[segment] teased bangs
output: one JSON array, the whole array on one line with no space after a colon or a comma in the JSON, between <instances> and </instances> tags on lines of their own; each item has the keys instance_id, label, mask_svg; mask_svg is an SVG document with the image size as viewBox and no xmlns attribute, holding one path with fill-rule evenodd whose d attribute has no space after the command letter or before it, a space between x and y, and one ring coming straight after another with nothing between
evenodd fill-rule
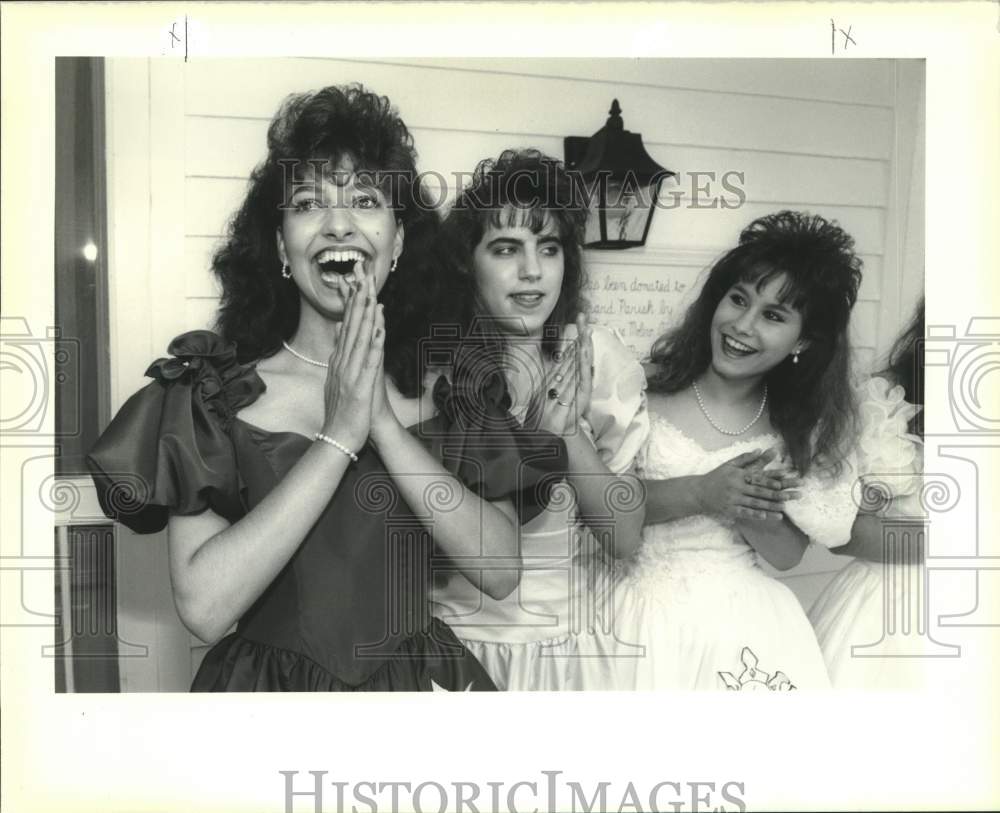
<instances>
[{"instance_id":1,"label":"teased bangs","mask_svg":"<svg viewBox=\"0 0 1000 813\"><path fill-rule=\"evenodd\" d=\"M557 230L561 239L566 239L567 224L572 231L572 224L568 224L553 211L540 206L530 207L509 204L501 208L488 209L484 211L485 216L484 225L495 229L512 228L526 228L537 236L547 229Z\"/></svg>"},{"instance_id":2,"label":"teased bangs","mask_svg":"<svg viewBox=\"0 0 1000 813\"><path fill-rule=\"evenodd\" d=\"M296 158L284 158L279 161L283 170L283 176L286 186L297 187L306 186L322 179L342 187L350 178L356 174L357 156L350 152L340 151L324 157L314 157L306 159ZM323 153L314 153L315 156Z\"/></svg>"},{"instance_id":3,"label":"teased bangs","mask_svg":"<svg viewBox=\"0 0 1000 813\"><path fill-rule=\"evenodd\" d=\"M774 279L784 276L784 281L777 295L779 303L804 314L809 301L809 296L807 291L796 277L783 269L768 263L757 263L749 267L742 269L736 281L753 285L758 293Z\"/></svg>"},{"instance_id":4,"label":"teased bangs","mask_svg":"<svg viewBox=\"0 0 1000 813\"><path fill-rule=\"evenodd\" d=\"M470 183L459 192L444 221L442 264L456 269L463 281L470 279L475 268L474 251L489 229L525 228L535 235L551 235L561 242L563 256L563 278L558 300L546 321L547 330L542 340L542 350L550 359L558 348L558 335L563 325L573 322L587 307L582 293L585 282L581 247L587 211L579 199L562 163L534 149L503 150L496 159L488 158L479 162L474 171Z\"/></svg>"},{"instance_id":5,"label":"teased bangs","mask_svg":"<svg viewBox=\"0 0 1000 813\"><path fill-rule=\"evenodd\" d=\"M268 129L268 160L270 184L284 184L284 191L271 186L272 194L287 194L289 187L308 184L322 177L341 186L348 176L345 171L364 178L364 185L379 190L393 208L407 210L421 198L416 187L416 156L411 135L387 98L368 93L359 86L352 85L342 88L330 87L314 93L292 95L286 99Z\"/></svg>"},{"instance_id":6,"label":"teased bangs","mask_svg":"<svg viewBox=\"0 0 1000 813\"><path fill-rule=\"evenodd\" d=\"M412 170L415 165L415 154L411 138L404 125L393 117L390 108L367 110L359 116L343 99L332 101L332 107L315 103L313 107L295 111L296 115L269 138L275 159L297 159L305 166L312 164L324 165L324 173L335 170L342 163L349 162L356 171L364 168L373 172L389 170ZM388 127L390 132L381 132L382 127Z\"/></svg>"}]
</instances>

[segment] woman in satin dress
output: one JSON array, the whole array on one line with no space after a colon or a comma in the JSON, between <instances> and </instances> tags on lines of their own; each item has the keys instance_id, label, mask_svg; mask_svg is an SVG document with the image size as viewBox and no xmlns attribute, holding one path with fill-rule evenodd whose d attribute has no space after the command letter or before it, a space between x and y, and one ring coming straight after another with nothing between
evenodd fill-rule
<instances>
[{"instance_id":1,"label":"woman in satin dress","mask_svg":"<svg viewBox=\"0 0 1000 813\"><path fill-rule=\"evenodd\" d=\"M642 523L641 494L632 469L649 429L642 366L611 329L589 324L584 314L582 244L585 209L575 201L569 177L558 162L534 150L508 150L479 164L469 185L459 195L444 224L442 240L443 262L455 270L453 288L465 291L462 324L469 352L478 339L483 369L500 365L511 392L511 411L530 429L549 430L565 439L568 460L546 509L523 527L520 539L523 570L519 588L503 598L485 595L455 573L437 582L434 592L434 610L481 661L499 687L508 690L610 689L618 649L598 633L618 557L627 556L637 544Z\"/></svg>"},{"instance_id":2,"label":"woman in satin dress","mask_svg":"<svg viewBox=\"0 0 1000 813\"><path fill-rule=\"evenodd\" d=\"M504 408L504 390L487 382L457 390L415 351L427 300L441 293L423 250L433 242L437 221L420 184L410 132L388 100L355 85L293 95L284 102L268 128L266 159L251 174L246 196L212 265L223 292L215 332L194 331L178 337L146 373L153 381L126 402L90 454L89 463L105 512L138 532L168 531L170 574L179 617L196 636L212 644L191 687L199 691L338 691L493 690L487 671L428 610L434 549L447 553L474 589L499 599L511 593L520 577L517 524L537 512L532 485L565 455L563 443L551 435L523 433ZM482 421L457 420L472 412Z\"/></svg>"}]
</instances>

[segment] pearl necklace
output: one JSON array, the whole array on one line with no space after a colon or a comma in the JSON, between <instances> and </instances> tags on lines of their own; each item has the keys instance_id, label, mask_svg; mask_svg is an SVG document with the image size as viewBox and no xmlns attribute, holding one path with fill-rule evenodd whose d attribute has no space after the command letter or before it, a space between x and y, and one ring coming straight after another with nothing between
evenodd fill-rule
<instances>
[{"instance_id":1,"label":"pearl necklace","mask_svg":"<svg viewBox=\"0 0 1000 813\"><path fill-rule=\"evenodd\" d=\"M318 361L308 357L300 353L291 347L286 341L282 341L283 347L295 357L311 365L323 368L329 368L329 363Z\"/></svg>"},{"instance_id":2,"label":"pearl necklace","mask_svg":"<svg viewBox=\"0 0 1000 813\"><path fill-rule=\"evenodd\" d=\"M692 386L699 408L711 426L721 433L730 436L738 436L743 434L756 424L761 417L767 404L768 392L767 384L765 382L762 400L755 416L750 422L740 429L736 431L728 430L718 425L709 414L704 403L696 382L692 382Z\"/></svg>"}]
</instances>

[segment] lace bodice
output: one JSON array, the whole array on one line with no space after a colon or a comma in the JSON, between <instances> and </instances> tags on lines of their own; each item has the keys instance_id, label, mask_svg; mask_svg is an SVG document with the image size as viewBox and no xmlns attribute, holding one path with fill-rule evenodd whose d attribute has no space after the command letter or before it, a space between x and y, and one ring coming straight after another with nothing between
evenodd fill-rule
<instances>
[{"instance_id":1,"label":"lace bodice","mask_svg":"<svg viewBox=\"0 0 1000 813\"><path fill-rule=\"evenodd\" d=\"M675 568L692 554L696 554L700 567L714 569L719 566L756 567L757 555L735 529L734 523L720 516L698 515L647 526L643 532L643 543L636 555L633 570L635 574L666 568ZM736 456L759 449L781 447L781 438L773 433L736 441L719 449L707 450L661 415L652 412L649 441L638 461L638 473L645 479L663 479L704 474ZM855 463L852 455L836 477L815 473L805 477L800 488L802 499L785 504L787 516L814 542L830 547L847 543L857 509L852 494L855 477Z\"/></svg>"},{"instance_id":2,"label":"lace bodice","mask_svg":"<svg viewBox=\"0 0 1000 813\"><path fill-rule=\"evenodd\" d=\"M646 526L643 532L643 543L636 555L633 570L637 575L643 572L675 567L679 555L697 552L707 554L703 560L706 565L756 566L756 554L735 530L733 523L721 517L699 515ZM652 412L649 441L638 461L638 473L645 479L667 479L685 476L705 474L738 454L772 446L781 441L773 434L735 442L721 449L706 451L695 441L661 415Z\"/></svg>"}]
</instances>

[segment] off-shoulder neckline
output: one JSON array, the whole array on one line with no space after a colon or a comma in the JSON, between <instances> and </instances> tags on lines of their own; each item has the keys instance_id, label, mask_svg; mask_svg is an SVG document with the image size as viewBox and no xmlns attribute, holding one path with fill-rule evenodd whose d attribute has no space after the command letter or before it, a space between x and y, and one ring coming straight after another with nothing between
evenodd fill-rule
<instances>
[{"instance_id":1,"label":"off-shoulder neckline","mask_svg":"<svg viewBox=\"0 0 1000 813\"><path fill-rule=\"evenodd\" d=\"M721 452L729 452L734 448L741 445L753 446L763 444L772 445L776 442L781 443L781 437L773 431L743 439L734 439L732 443L725 446L712 449L706 447L664 416L657 412L650 411L651 421L661 423L704 454L711 455Z\"/></svg>"},{"instance_id":2,"label":"off-shoulder neckline","mask_svg":"<svg viewBox=\"0 0 1000 813\"><path fill-rule=\"evenodd\" d=\"M237 413L232 420L237 421L250 430L259 434L269 436L283 436L288 435L302 439L310 443L314 442L315 438L309 436L293 430L269 430L243 418ZM246 363L256 378L261 384L262 390L253 401L245 405L244 409L257 401L268 389L267 383L256 368L261 359ZM430 419L427 419L403 428L412 435L415 429ZM370 442L366 440L366 445Z\"/></svg>"}]
</instances>

